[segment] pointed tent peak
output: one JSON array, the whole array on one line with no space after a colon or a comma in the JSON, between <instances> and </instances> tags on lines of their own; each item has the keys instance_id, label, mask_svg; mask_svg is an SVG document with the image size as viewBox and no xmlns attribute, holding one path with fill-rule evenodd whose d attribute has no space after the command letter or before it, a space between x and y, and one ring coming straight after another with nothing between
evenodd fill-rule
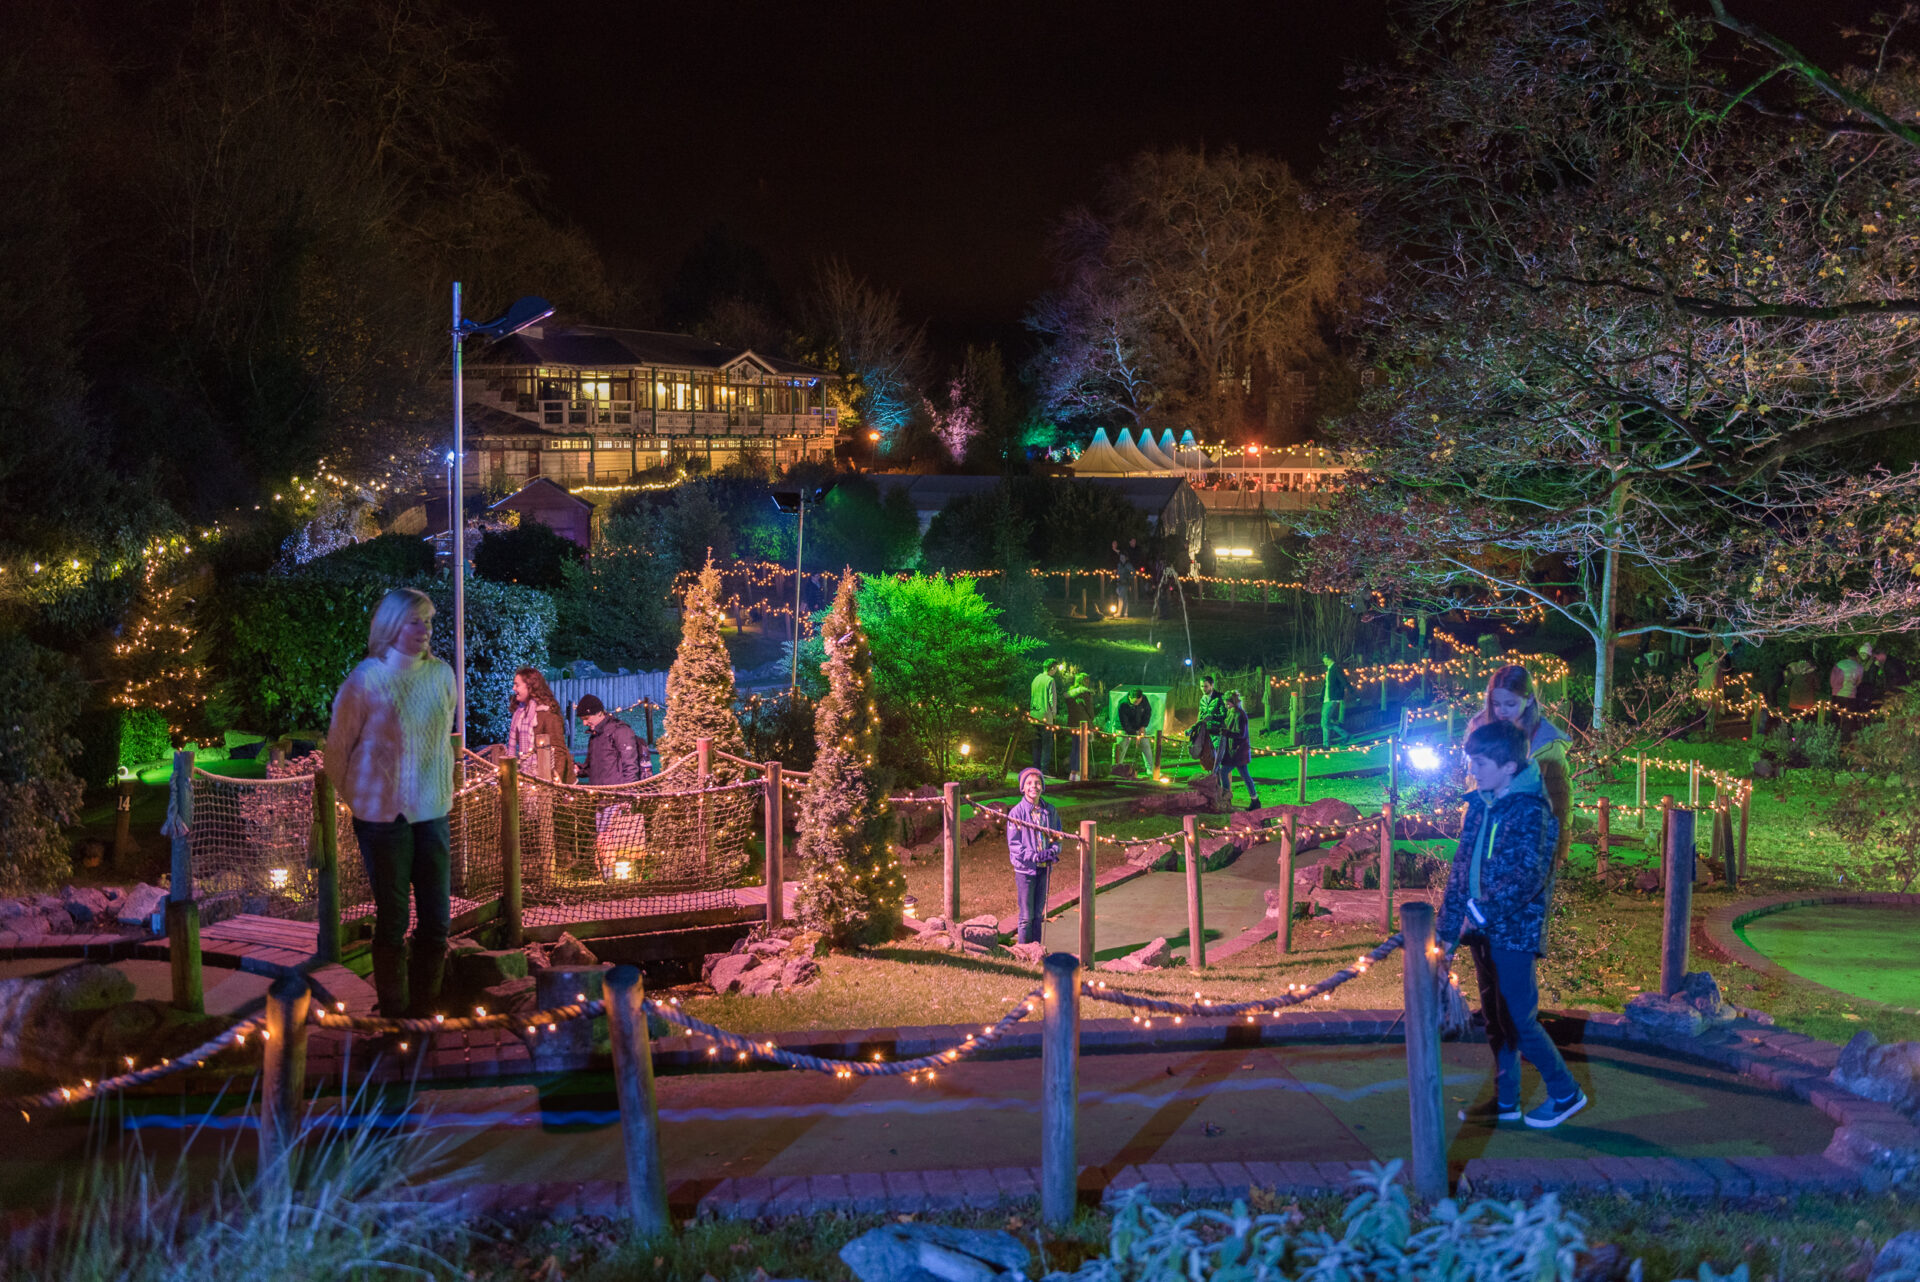
<instances>
[{"instance_id":1,"label":"pointed tent peak","mask_svg":"<svg viewBox=\"0 0 1920 1282\"><path fill-rule=\"evenodd\" d=\"M1172 456L1155 444L1150 431L1143 431L1136 448L1159 471L1176 471L1181 469Z\"/></svg>"},{"instance_id":2,"label":"pointed tent peak","mask_svg":"<svg viewBox=\"0 0 1920 1282\"><path fill-rule=\"evenodd\" d=\"M1131 429L1122 429L1115 444L1115 452L1128 464L1131 471L1150 474L1160 470L1157 465L1144 455L1134 443Z\"/></svg>"},{"instance_id":3,"label":"pointed tent peak","mask_svg":"<svg viewBox=\"0 0 1920 1282\"><path fill-rule=\"evenodd\" d=\"M1118 452L1103 429L1097 430L1088 447L1070 467L1076 475L1102 475L1121 476L1139 470L1137 466Z\"/></svg>"},{"instance_id":4,"label":"pointed tent peak","mask_svg":"<svg viewBox=\"0 0 1920 1282\"><path fill-rule=\"evenodd\" d=\"M1175 446L1175 438L1171 427L1163 430L1159 440L1159 447L1165 452L1171 453Z\"/></svg>"},{"instance_id":5,"label":"pointed tent peak","mask_svg":"<svg viewBox=\"0 0 1920 1282\"><path fill-rule=\"evenodd\" d=\"M1101 427L1097 429L1088 447L1089 451L1103 447L1111 448L1112 444L1105 428Z\"/></svg>"},{"instance_id":6,"label":"pointed tent peak","mask_svg":"<svg viewBox=\"0 0 1920 1282\"><path fill-rule=\"evenodd\" d=\"M1179 443L1182 449L1189 449L1196 448L1197 443L1192 429L1186 429L1182 435ZM1171 433L1171 429L1169 429L1169 436Z\"/></svg>"}]
</instances>

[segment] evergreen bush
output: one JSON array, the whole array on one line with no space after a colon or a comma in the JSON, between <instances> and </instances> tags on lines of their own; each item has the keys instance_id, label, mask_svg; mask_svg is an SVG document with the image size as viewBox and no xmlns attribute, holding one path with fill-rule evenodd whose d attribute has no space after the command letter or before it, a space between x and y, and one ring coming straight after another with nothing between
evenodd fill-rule
<instances>
[{"instance_id":1,"label":"evergreen bush","mask_svg":"<svg viewBox=\"0 0 1920 1282\"><path fill-rule=\"evenodd\" d=\"M890 939L900 925L906 883L888 846L884 789L876 770L879 725L871 648L858 616L856 577L850 569L843 576L835 600L822 625L828 658L825 666L829 690L816 707L814 762L801 800L796 855L807 872L797 894L800 920L838 947L856 946Z\"/></svg>"},{"instance_id":2,"label":"evergreen bush","mask_svg":"<svg viewBox=\"0 0 1920 1282\"><path fill-rule=\"evenodd\" d=\"M72 731L88 692L73 664L60 653L38 646L18 634L0 634L0 705L6 708L8 734L0 735L0 894L53 883L68 871L66 827L77 820L83 787L68 764L81 748Z\"/></svg>"},{"instance_id":3,"label":"evergreen bush","mask_svg":"<svg viewBox=\"0 0 1920 1282\"><path fill-rule=\"evenodd\" d=\"M499 583L509 583L550 590L564 586L566 567L581 561L582 549L575 543L537 520L528 520L515 527L483 536L473 553L473 573L480 578Z\"/></svg>"}]
</instances>

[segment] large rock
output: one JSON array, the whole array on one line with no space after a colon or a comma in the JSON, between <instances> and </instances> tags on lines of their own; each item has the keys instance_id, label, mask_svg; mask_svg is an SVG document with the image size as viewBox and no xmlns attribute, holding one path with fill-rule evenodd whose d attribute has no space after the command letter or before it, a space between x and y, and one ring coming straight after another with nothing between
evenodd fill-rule
<instances>
[{"instance_id":1,"label":"large rock","mask_svg":"<svg viewBox=\"0 0 1920 1282\"><path fill-rule=\"evenodd\" d=\"M93 1021L72 1017L84 1013L97 1013L135 1000L134 983L120 972L101 964L82 962L49 976L0 980L0 1070L56 1071L75 1054L82 1026Z\"/></svg>"},{"instance_id":2,"label":"large rock","mask_svg":"<svg viewBox=\"0 0 1920 1282\"><path fill-rule=\"evenodd\" d=\"M1321 827L1346 824L1356 821L1361 817L1361 812L1349 802L1330 797L1316 800L1299 809L1299 822L1302 827L1312 826Z\"/></svg>"},{"instance_id":3,"label":"large rock","mask_svg":"<svg viewBox=\"0 0 1920 1282\"><path fill-rule=\"evenodd\" d=\"M991 1282L1025 1278L1030 1256L1027 1246L1005 1231L954 1228L935 1224L910 1223L884 1225L848 1242L838 1254L860 1282Z\"/></svg>"},{"instance_id":4,"label":"large rock","mask_svg":"<svg viewBox=\"0 0 1920 1282\"><path fill-rule=\"evenodd\" d=\"M720 958L708 973L707 980L716 993L723 994L734 991L740 987L742 981L758 959L750 953L728 954Z\"/></svg>"},{"instance_id":5,"label":"large rock","mask_svg":"<svg viewBox=\"0 0 1920 1282\"><path fill-rule=\"evenodd\" d=\"M69 885L62 892L62 905L76 923L86 925L110 919L109 901L106 895L99 889L77 887Z\"/></svg>"},{"instance_id":6,"label":"large rock","mask_svg":"<svg viewBox=\"0 0 1920 1282\"><path fill-rule=\"evenodd\" d=\"M781 989L784 967L783 963L767 963L763 962L742 976L739 982L739 990L744 996L768 997Z\"/></svg>"},{"instance_id":7,"label":"large rock","mask_svg":"<svg viewBox=\"0 0 1920 1282\"><path fill-rule=\"evenodd\" d=\"M163 908L167 898L167 891L143 882L135 886L118 908L117 919L124 924L150 927L152 916Z\"/></svg>"},{"instance_id":8,"label":"large rock","mask_svg":"<svg viewBox=\"0 0 1920 1282\"><path fill-rule=\"evenodd\" d=\"M1920 1282L1920 1232L1907 1231L1890 1238L1875 1256L1867 1282Z\"/></svg>"},{"instance_id":9,"label":"large rock","mask_svg":"<svg viewBox=\"0 0 1920 1282\"><path fill-rule=\"evenodd\" d=\"M816 981L820 974L820 966L811 956L789 957L782 968L780 980L783 990L790 990L806 986Z\"/></svg>"},{"instance_id":10,"label":"large rock","mask_svg":"<svg viewBox=\"0 0 1920 1282\"><path fill-rule=\"evenodd\" d=\"M1642 1030L1662 1037L1692 1038L1739 1018L1737 1010L1723 1000L1716 981L1708 972L1691 972L1686 975L1681 990L1671 997L1649 992L1639 993L1627 1002L1625 1012L1628 1019Z\"/></svg>"},{"instance_id":11,"label":"large rock","mask_svg":"<svg viewBox=\"0 0 1920 1282\"><path fill-rule=\"evenodd\" d=\"M1146 945L1124 956L1099 963L1098 970L1124 972L1138 972L1167 965L1171 959L1167 938L1158 937Z\"/></svg>"},{"instance_id":12,"label":"large rock","mask_svg":"<svg viewBox=\"0 0 1920 1282\"><path fill-rule=\"evenodd\" d=\"M1038 941L1024 943L1016 943L1010 946L1008 950L1013 957L1026 964L1036 966L1042 964L1046 951L1044 944Z\"/></svg>"},{"instance_id":13,"label":"large rock","mask_svg":"<svg viewBox=\"0 0 1920 1282\"><path fill-rule=\"evenodd\" d=\"M1904 1123L1867 1122L1844 1125L1836 1129L1824 1155L1831 1162L1858 1170L1869 1189L1911 1189L1920 1185L1920 1131Z\"/></svg>"},{"instance_id":14,"label":"large rock","mask_svg":"<svg viewBox=\"0 0 1920 1282\"><path fill-rule=\"evenodd\" d=\"M1863 1030L1855 1035L1843 1050L1838 1063L1830 1076L1835 1083L1860 1096L1890 1104L1911 1118L1920 1112L1920 1043L1911 1041L1882 1045L1871 1031Z\"/></svg>"},{"instance_id":15,"label":"large rock","mask_svg":"<svg viewBox=\"0 0 1920 1282\"><path fill-rule=\"evenodd\" d=\"M1155 870L1164 870L1174 866L1177 859L1176 848L1168 842L1145 842L1128 845L1127 850L1127 861L1130 865Z\"/></svg>"},{"instance_id":16,"label":"large rock","mask_svg":"<svg viewBox=\"0 0 1920 1282\"><path fill-rule=\"evenodd\" d=\"M529 976L529 958L523 950L500 950L466 949L452 953L449 958L449 980L458 991L467 992L483 990Z\"/></svg>"},{"instance_id":17,"label":"large rock","mask_svg":"<svg viewBox=\"0 0 1920 1282\"><path fill-rule=\"evenodd\" d=\"M9 931L24 939L37 939L55 931L47 915L37 911L29 911L8 918L0 924L0 930ZM70 919L65 922L70 928ZM60 917L65 918L64 911Z\"/></svg>"},{"instance_id":18,"label":"large rock","mask_svg":"<svg viewBox=\"0 0 1920 1282\"><path fill-rule=\"evenodd\" d=\"M992 915L981 915L962 923L959 930L959 937L962 943L987 948L997 947L1000 933L998 918Z\"/></svg>"}]
</instances>

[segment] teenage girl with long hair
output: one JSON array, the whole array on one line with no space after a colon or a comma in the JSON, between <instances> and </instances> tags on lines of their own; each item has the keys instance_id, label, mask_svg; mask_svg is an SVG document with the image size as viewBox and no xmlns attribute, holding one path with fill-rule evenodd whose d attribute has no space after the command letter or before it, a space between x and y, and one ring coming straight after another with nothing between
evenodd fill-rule
<instances>
[{"instance_id":1,"label":"teenage girl with long hair","mask_svg":"<svg viewBox=\"0 0 1920 1282\"><path fill-rule=\"evenodd\" d=\"M1518 726L1527 737L1533 763L1539 768L1543 789L1560 828L1555 851L1555 867L1565 861L1571 841L1571 780L1567 760L1568 736L1543 715L1531 674L1522 665L1505 665L1494 671L1489 680L1483 707L1467 722L1467 733L1494 722L1506 722Z\"/></svg>"}]
</instances>

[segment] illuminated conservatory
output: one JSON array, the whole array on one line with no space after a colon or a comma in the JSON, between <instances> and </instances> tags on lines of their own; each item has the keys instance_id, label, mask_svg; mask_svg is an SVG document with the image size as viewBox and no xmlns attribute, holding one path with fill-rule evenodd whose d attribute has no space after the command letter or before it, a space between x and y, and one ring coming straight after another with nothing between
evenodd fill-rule
<instances>
[{"instance_id":1,"label":"illuminated conservatory","mask_svg":"<svg viewBox=\"0 0 1920 1282\"><path fill-rule=\"evenodd\" d=\"M750 457L783 464L808 457L831 458L837 431L837 412L824 403L834 376L798 363L685 335L634 330L548 324L530 328L467 357L465 369L466 469L469 483L511 489L538 475L571 485L622 481L640 471L678 460L713 470Z\"/></svg>"}]
</instances>

